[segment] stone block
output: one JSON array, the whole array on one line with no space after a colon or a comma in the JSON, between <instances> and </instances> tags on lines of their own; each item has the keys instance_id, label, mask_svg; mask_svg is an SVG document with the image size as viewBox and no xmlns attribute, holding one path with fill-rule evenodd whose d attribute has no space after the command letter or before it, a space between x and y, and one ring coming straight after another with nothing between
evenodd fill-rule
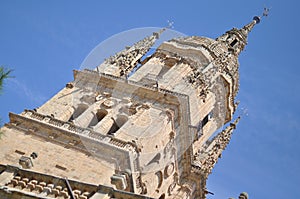
<instances>
[{"instance_id":1,"label":"stone block","mask_svg":"<svg viewBox=\"0 0 300 199\"><path fill-rule=\"evenodd\" d=\"M36 180L31 180L30 183L36 185L38 184L38 181Z\"/></svg>"},{"instance_id":2,"label":"stone block","mask_svg":"<svg viewBox=\"0 0 300 199\"><path fill-rule=\"evenodd\" d=\"M46 186L52 189L54 188L54 184L49 184Z\"/></svg>"},{"instance_id":3,"label":"stone block","mask_svg":"<svg viewBox=\"0 0 300 199\"><path fill-rule=\"evenodd\" d=\"M60 192L60 196L63 196L64 198L68 198L69 195L67 191L64 190Z\"/></svg>"},{"instance_id":4,"label":"stone block","mask_svg":"<svg viewBox=\"0 0 300 199\"><path fill-rule=\"evenodd\" d=\"M50 194L52 193L52 189L48 187L44 187L43 190L43 192L47 192L45 193Z\"/></svg>"},{"instance_id":5,"label":"stone block","mask_svg":"<svg viewBox=\"0 0 300 199\"><path fill-rule=\"evenodd\" d=\"M43 188L44 187L40 185L36 185L35 190L39 191L37 192L42 192Z\"/></svg>"},{"instance_id":6,"label":"stone block","mask_svg":"<svg viewBox=\"0 0 300 199\"><path fill-rule=\"evenodd\" d=\"M20 179L21 181L21 177L19 176L15 176L14 179L19 181Z\"/></svg>"},{"instance_id":7,"label":"stone block","mask_svg":"<svg viewBox=\"0 0 300 199\"><path fill-rule=\"evenodd\" d=\"M36 185L29 182L27 185L27 188L31 190L32 192L33 188L34 190Z\"/></svg>"},{"instance_id":8,"label":"stone block","mask_svg":"<svg viewBox=\"0 0 300 199\"><path fill-rule=\"evenodd\" d=\"M29 181L29 179L27 178L22 178L22 182L23 181L27 184Z\"/></svg>"},{"instance_id":9,"label":"stone block","mask_svg":"<svg viewBox=\"0 0 300 199\"><path fill-rule=\"evenodd\" d=\"M11 181L11 185L12 183L14 187L15 186L17 185L19 181L15 179L12 179Z\"/></svg>"},{"instance_id":10,"label":"stone block","mask_svg":"<svg viewBox=\"0 0 300 199\"><path fill-rule=\"evenodd\" d=\"M55 188L60 191L63 189L62 186L56 186Z\"/></svg>"},{"instance_id":11,"label":"stone block","mask_svg":"<svg viewBox=\"0 0 300 199\"><path fill-rule=\"evenodd\" d=\"M60 190L59 190L55 188L53 189L52 190L52 194L55 194L53 195L58 196L60 194Z\"/></svg>"},{"instance_id":12,"label":"stone block","mask_svg":"<svg viewBox=\"0 0 300 199\"><path fill-rule=\"evenodd\" d=\"M90 192L85 192L81 194L84 196L89 196Z\"/></svg>"},{"instance_id":13,"label":"stone block","mask_svg":"<svg viewBox=\"0 0 300 199\"><path fill-rule=\"evenodd\" d=\"M23 181L19 181L18 186L20 186L22 189L26 187L26 183Z\"/></svg>"},{"instance_id":14,"label":"stone block","mask_svg":"<svg viewBox=\"0 0 300 199\"><path fill-rule=\"evenodd\" d=\"M79 190L73 190L73 193L76 194L81 195L81 191Z\"/></svg>"},{"instance_id":15,"label":"stone block","mask_svg":"<svg viewBox=\"0 0 300 199\"><path fill-rule=\"evenodd\" d=\"M40 182L39 185L42 185L40 186L44 187L48 184L45 182Z\"/></svg>"}]
</instances>

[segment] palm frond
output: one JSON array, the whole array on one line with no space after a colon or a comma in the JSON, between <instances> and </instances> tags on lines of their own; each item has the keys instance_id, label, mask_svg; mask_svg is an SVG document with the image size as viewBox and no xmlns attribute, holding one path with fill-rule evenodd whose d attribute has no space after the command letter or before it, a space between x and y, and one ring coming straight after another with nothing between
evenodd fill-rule
<instances>
[{"instance_id":1,"label":"palm frond","mask_svg":"<svg viewBox=\"0 0 300 199\"><path fill-rule=\"evenodd\" d=\"M10 75L13 70L11 69L5 68L2 66L0 66L0 92L2 91L4 80L11 77Z\"/></svg>"}]
</instances>

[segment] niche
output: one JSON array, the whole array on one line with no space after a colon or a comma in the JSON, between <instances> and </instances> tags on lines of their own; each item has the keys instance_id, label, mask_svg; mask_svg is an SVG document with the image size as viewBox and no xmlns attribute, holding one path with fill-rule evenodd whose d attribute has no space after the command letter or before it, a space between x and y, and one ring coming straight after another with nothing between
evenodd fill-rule
<instances>
[{"instance_id":1,"label":"niche","mask_svg":"<svg viewBox=\"0 0 300 199\"><path fill-rule=\"evenodd\" d=\"M212 119L213 115L212 111L209 113L203 118L202 123L202 127L203 127Z\"/></svg>"},{"instance_id":2,"label":"niche","mask_svg":"<svg viewBox=\"0 0 300 199\"><path fill-rule=\"evenodd\" d=\"M113 135L115 133L128 121L128 117L124 115L120 115L116 117L118 118L116 119L114 119L113 125L111 127L108 133L109 135Z\"/></svg>"},{"instance_id":3,"label":"niche","mask_svg":"<svg viewBox=\"0 0 300 199\"><path fill-rule=\"evenodd\" d=\"M158 198L161 199L165 199L165 194L164 193Z\"/></svg>"},{"instance_id":4,"label":"niche","mask_svg":"<svg viewBox=\"0 0 300 199\"><path fill-rule=\"evenodd\" d=\"M157 176L158 184L157 188L158 190L161 186L163 182L163 175L161 171L159 171L154 174Z\"/></svg>"},{"instance_id":5,"label":"niche","mask_svg":"<svg viewBox=\"0 0 300 199\"><path fill-rule=\"evenodd\" d=\"M73 113L69 120L70 121L71 121L79 117L84 111L88 109L88 105L86 104L79 104Z\"/></svg>"},{"instance_id":6,"label":"niche","mask_svg":"<svg viewBox=\"0 0 300 199\"><path fill-rule=\"evenodd\" d=\"M234 39L230 44L231 48L232 46L233 48L238 41L237 39Z\"/></svg>"},{"instance_id":7,"label":"niche","mask_svg":"<svg viewBox=\"0 0 300 199\"><path fill-rule=\"evenodd\" d=\"M179 60L175 58L169 57L168 57L164 59L164 64L161 70L158 75L158 77L163 77L163 75L164 75L177 63L178 63Z\"/></svg>"},{"instance_id":8,"label":"niche","mask_svg":"<svg viewBox=\"0 0 300 199\"><path fill-rule=\"evenodd\" d=\"M84 96L80 98L80 100L81 102L91 104L95 102L95 97L94 96L84 95Z\"/></svg>"},{"instance_id":9,"label":"niche","mask_svg":"<svg viewBox=\"0 0 300 199\"><path fill-rule=\"evenodd\" d=\"M96 126L98 122L99 123L108 113L106 110L100 109L96 111L98 112L95 114L94 115L89 125L89 127L94 126Z\"/></svg>"}]
</instances>

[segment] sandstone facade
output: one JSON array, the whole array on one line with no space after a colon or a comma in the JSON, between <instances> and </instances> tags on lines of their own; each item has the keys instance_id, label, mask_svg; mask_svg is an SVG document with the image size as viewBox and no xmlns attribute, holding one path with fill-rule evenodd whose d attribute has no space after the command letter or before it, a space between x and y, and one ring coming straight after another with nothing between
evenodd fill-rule
<instances>
[{"instance_id":1,"label":"sandstone facade","mask_svg":"<svg viewBox=\"0 0 300 199\"><path fill-rule=\"evenodd\" d=\"M153 54L145 58L146 54L164 29L140 41L109 58L94 70L74 71L74 80L43 105L35 110L25 110L20 114L10 113L10 121L0 130L4 133L0 140L0 196L8 198L85 198L171 198L207 198L206 181L222 152L226 147L239 120L234 114L238 104L234 101L239 88L238 56L247 43L247 36L255 24L259 22L259 18L254 18L252 22L240 29L234 28L216 39L195 36L180 38L175 38L160 45ZM221 132L215 134L216 130L225 125Z\"/></svg>"}]
</instances>

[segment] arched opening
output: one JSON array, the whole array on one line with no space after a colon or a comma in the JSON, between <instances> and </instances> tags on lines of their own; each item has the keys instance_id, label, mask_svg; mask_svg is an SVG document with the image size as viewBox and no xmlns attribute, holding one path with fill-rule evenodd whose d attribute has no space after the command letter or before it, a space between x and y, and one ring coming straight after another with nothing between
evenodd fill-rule
<instances>
[{"instance_id":1,"label":"arched opening","mask_svg":"<svg viewBox=\"0 0 300 199\"><path fill-rule=\"evenodd\" d=\"M158 183L157 188L158 190L161 186L163 182L163 173L160 171L159 171L155 173L157 177Z\"/></svg>"},{"instance_id":2,"label":"arched opening","mask_svg":"<svg viewBox=\"0 0 300 199\"><path fill-rule=\"evenodd\" d=\"M119 115L116 120L116 124L120 127L121 127L128 121L128 117L124 115Z\"/></svg>"},{"instance_id":3,"label":"arched opening","mask_svg":"<svg viewBox=\"0 0 300 199\"><path fill-rule=\"evenodd\" d=\"M161 199L165 199L165 194L164 193L158 198Z\"/></svg>"},{"instance_id":4,"label":"arched opening","mask_svg":"<svg viewBox=\"0 0 300 199\"><path fill-rule=\"evenodd\" d=\"M118 131L128 120L128 117L123 115L119 115L117 118L117 119L114 120L113 124L110 129L108 133L108 134L112 135Z\"/></svg>"},{"instance_id":5,"label":"arched opening","mask_svg":"<svg viewBox=\"0 0 300 199\"><path fill-rule=\"evenodd\" d=\"M109 113L105 110L101 109L97 111L97 112L93 117L88 126L90 127L98 125L96 124L98 123Z\"/></svg>"},{"instance_id":6,"label":"arched opening","mask_svg":"<svg viewBox=\"0 0 300 199\"><path fill-rule=\"evenodd\" d=\"M147 165L148 167L149 165L154 163L159 164L159 162L161 158L161 154L159 153L155 155L152 159Z\"/></svg>"},{"instance_id":7,"label":"arched opening","mask_svg":"<svg viewBox=\"0 0 300 199\"><path fill-rule=\"evenodd\" d=\"M81 102L91 104L95 102L95 97L93 96L87 95L85 95L81 97L80 100Z\"/></svg>"},{"instance_id":8,"label":"arched opening","mask_svg":"<svg viewBox=\"0 0 300 199\"><path fill-rule=\"evenodd\" d=\"M238 41L237 39L234 39L230 44L231 48L232 46L233 48Z\"/></svg>"},{"instance_id":9,"label":"arched opening","mask_svg":"<svg viewBox=\"0 0 300 199\"><path fill-rule=\"evenodd\" d=\"M88 109L88 105L86 104L79 104L73 113L69 120L70 121L71 121L79 117L84 111Z\"/></svg>"},{"instance_id":10,"label":"arched opening","mask_svg":"<svg viewBox=\"0 0 300 199\"><path fill-rule=\"evenodd\" d=\"M158 75L159 78L161 78L175 65L179 62L179 60L175 58L171 57L168 57L164 59L164 64L161 70Z\"/></svg>"},{"instance_id":11,"label":"arched opening","mask_svg":"<svg viewBox=\"0 0 300 199\"><path fill-rule=\"evenodd\" d=\"M96 114L98 121L100 121L109 113L105 110L101 109L99 110L98 110Z\"/></svg>"}]
</instances>

